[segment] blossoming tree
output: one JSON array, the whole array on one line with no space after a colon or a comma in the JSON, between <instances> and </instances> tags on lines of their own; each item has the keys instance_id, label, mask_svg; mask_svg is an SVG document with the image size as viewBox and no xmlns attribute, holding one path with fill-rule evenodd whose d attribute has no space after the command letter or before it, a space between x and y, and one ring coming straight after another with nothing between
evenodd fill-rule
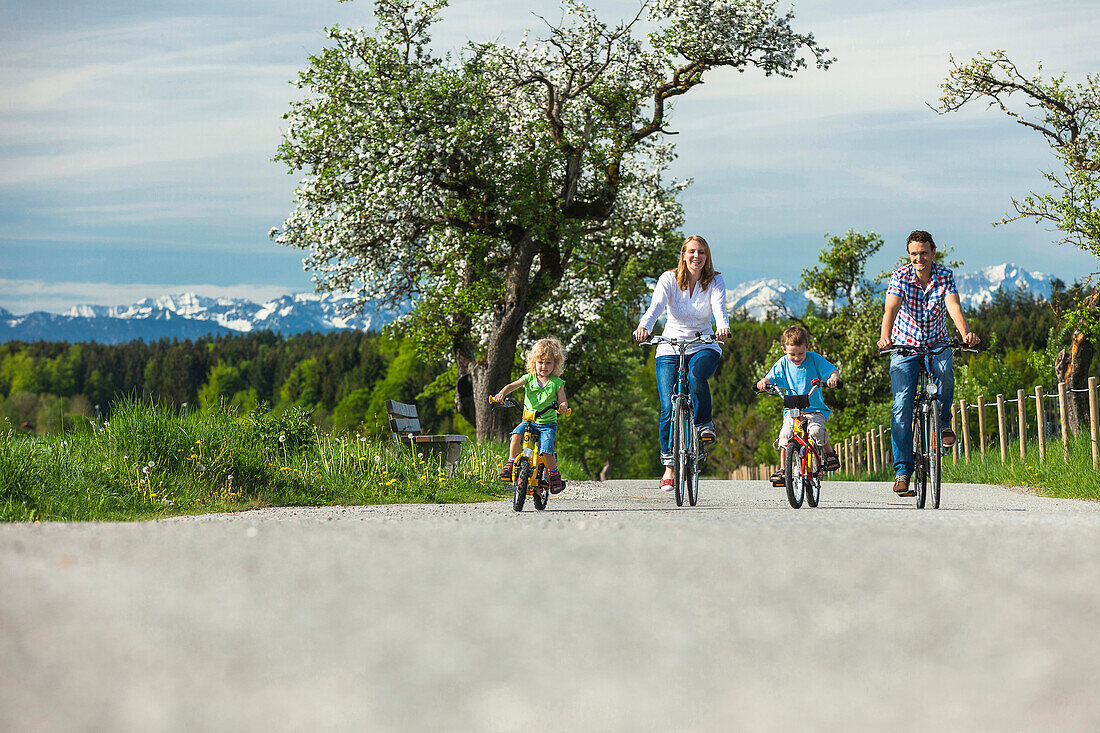
<instances>
[{"instance_id":1,"label":"blossoming tree","mask_svg":"<svg viewBox=\"0 0 1100 733\"><path fill-rule=\"evenodd\" d=\"M611 27L599 21L592 10L576 0L563 0L563 21L547 25L543 41L523 39L514 48L495 43L469 44L459 56L438 57L430 47L430 32L447 0L376 0L377 30L329 29L330 46L311 59L296 83L305 93L285 116L290 124L276 158L305 174L296 191L296 208L272 235L279 243L309 250L304 263L320 289L356 291L360 303L416 304L406 323L420 345L435 356L454 358L458 372L457 408L476 425L479 438L502 434L502 416L489 410L486 398L509 380L517 347L528 323L564 322L566 347L579 348L588 327L612 309L637 301L647 279L668 265L683 214L676 196L685 184L667 177L672 148L665 140L673 100L701 84L705 73L720 66L786 76L812 62L826 68L830 61L811 35L794 32L791 13L777 14L775 0L642 0L636 17Z\"/></svg>"}]
</instances>

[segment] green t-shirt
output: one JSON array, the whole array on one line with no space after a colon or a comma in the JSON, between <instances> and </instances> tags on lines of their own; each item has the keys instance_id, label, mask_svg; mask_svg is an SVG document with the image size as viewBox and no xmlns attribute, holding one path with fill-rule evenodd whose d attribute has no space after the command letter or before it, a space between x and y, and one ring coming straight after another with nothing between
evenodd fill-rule
<instances>
[{"instance_id":1,"label":"green t-shirt","mask_svg":"<svg viewBox=\"0 0 1100 733\"><path fill-rule=\"evenodd\" d=\"M545 408L555 400L559 389L564 385L564 380L556 376L551 376L544 387L538 385L537 376L533 373L527 373L524 377L524 388L525 392L524 409L536 412ZM558 418L556 412L551 410L539 417L535 422L541 424L556 423Z\"/></svg>"}]
</instances>

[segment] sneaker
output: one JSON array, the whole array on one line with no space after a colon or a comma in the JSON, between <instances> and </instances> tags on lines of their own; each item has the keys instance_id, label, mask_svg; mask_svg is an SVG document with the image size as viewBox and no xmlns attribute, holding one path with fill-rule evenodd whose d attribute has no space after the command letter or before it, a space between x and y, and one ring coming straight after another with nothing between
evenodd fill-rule
<instances>
[{"instance_id":1,"label":"sneaker","mask_svg":"<svg viewBox=\"0 0 1100 733\"><path fill-rule=\"evenodd\" d=\"M510 482L512 479L514 463L514 459L507 462L503 467L499 475L499 479L502 481L506 481Z\"/></svg>"},{"instance_id":2,"label":"sneaker","mask_svg":"<svg viewBox=\"0 0 1100 733\"><path fill-rule=\"evenodd\" d=\"M708 426L706 427L701 427L699 433L701 442L705 444L713 443L716 439L716 434L714 429Z\"/></svg>"},{"instance_id":3,"label":"sneaker","mask_svg":"<svg viewBox=\"0 0 1100 733\"><path fill-rule=\"evenodd\" d=\"M948 448L953 447L956 442L956 433L950 428L944 428L941 432L941 443L943 447Z\"/></svg>"},{"instance_id":4,"label":"sneaker","mask_svg":"<svg viewBox=\"0 0 1100 733\"><path fill-rule=\"evenodd\" d=\"M549 472L548 481L549 479L549 490L551 494L559 494L564 488L564 483L562 482L560 472L556 470Z\"/></svg>"},{"instance_id":5,"label":"sneaker","mask_svg":"<svg viewBox=\"0 0 1100 733\"><path fill-rule=\"evenodd\" d=\"M780 469L773 473L770 478L771 483L775 487L780 487L785 485L785 474L784 470Z\"/></svg>"},{"instance_id":6,"label":"sneaker","mask_svg":"<svg viewBox=\"0 0 1100 733\"><path fill-rule=\"evenodd\" d=\"M667 492L673 491L674 487L674 483L672 478L662 478L660 482L660 489Z\"/></svg>"},{"instance_id":7,"label":"sneaker","mask_svg":"<svg viewBox=\"0 0 1100 733\"><path fill-rule=\"evenodd\" d=\"M911 497L916 495L916 491L909 487L909 477L905 475L897 475L893 488L893 491L900 497Z\"/></svg>"},{"instance_id":8,"label":"sneaker","mask_svg":"<svg viewBox=\"0 0 1100 733\"><path fill-rule=\"evenodd\" d=\"M834 452L833 452L826 455L823 467L823 470L827 472L836 471L840 469L840 464L838 455Z\"/></svg>"}]
</instances>

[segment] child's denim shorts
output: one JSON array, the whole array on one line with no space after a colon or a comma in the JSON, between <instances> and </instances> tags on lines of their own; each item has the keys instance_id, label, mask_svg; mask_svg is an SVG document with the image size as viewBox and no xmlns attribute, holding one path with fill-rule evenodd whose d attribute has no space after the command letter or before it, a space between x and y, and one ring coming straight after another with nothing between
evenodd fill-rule
<instances>
[{"instance_id":1,"label":"child's denim shorts","mask_svg":"<svg viewBox=\"0 0 1100 733\"><path fill-rule=\"evenodd\" d=\"M538 445L540 453L546 455L554 455L555 440L558 423L539 424L524 420L520 422L512 432L512 434L522 435L527 425L530 425L534 434L538 436Z\"/></svg>"}]
</instances>

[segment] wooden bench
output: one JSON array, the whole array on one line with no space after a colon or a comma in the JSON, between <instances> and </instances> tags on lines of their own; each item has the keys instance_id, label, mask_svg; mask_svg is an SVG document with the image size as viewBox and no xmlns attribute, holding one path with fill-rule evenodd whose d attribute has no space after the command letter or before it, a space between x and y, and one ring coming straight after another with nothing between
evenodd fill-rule
<instances>
[{"instance_id":1,"label":"wooden bench","mask_svg":"<svg viewBox=\"0 0 1100 733\"><path fill-rule=\"evenodd\" d=\"M462 443L467 439L465 435L426 435L421 432L421 427L416 406L387 399L386 404L390 427L396 442L403 444L411 444L421 455L442 457L449 469L453 469L459 461Z\"/></svg>"}]
</instances>

